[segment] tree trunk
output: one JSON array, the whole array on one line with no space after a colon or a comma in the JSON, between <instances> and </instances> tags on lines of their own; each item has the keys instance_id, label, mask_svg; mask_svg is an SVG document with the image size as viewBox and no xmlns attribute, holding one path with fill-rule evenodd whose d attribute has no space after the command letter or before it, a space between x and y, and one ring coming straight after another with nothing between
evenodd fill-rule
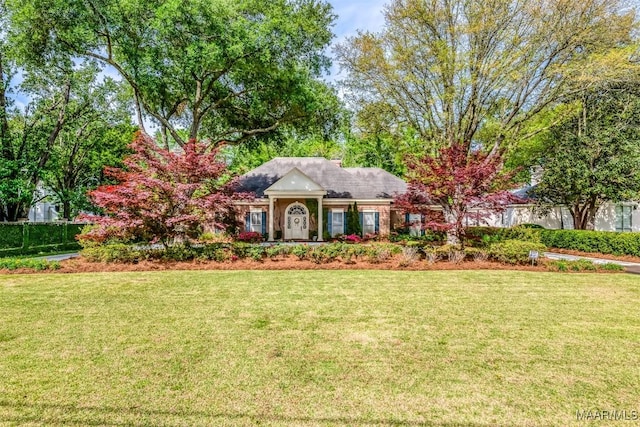
<instances>
[{"instance_id":1,"label":"tree trunk","mask_svg":"<svg viewBox=\"0 0 640 427\"><path fill-rule=\"evenodd\" d=\"M575 229L579 230L583 230L584 228L584 223L582 213L580 209L576 208L572 209L570 209L571 214L573 218L574 228Z\"/></svg>"},{"instance_id":2,"label":"tree trunk","mask_svg":"<svg viewBox=\"0 0 640 427\"><path fill-rule=\"evenodd\" d=\"M6 87L5 88L3 61L2 53L0 51L0 154L8 160L12 158L12 154L9 145L9 132L7 112Z\"/></svg>"},{"instance_id":3,"label":"tree trunk","mask_svg":"<svg viewBox=\"0 0 640 427\"><path fill-rule=\"evenodd\" d=\"M595 218L598 211L599 207L596 200L593 199L585 204L581 204L577 203L570 209L574 222L574 228L581 230L594 230L595 226Z\"/></svg>"},{"instance_id":4,"label":"tree trunk","mask_svg":"<svg viewBox=\"0 0 640 427\"><path fill-rule=\"evenodd\" d=\"M68 220L66 221L71 221L71 202L68 200L64 200L63 203L63 210L62 215L63 219Z\"/></svg>"},{"instance_id":5,"label":"tree trunk","mask_svg":"<svg viewBox=\"0 0 640 427\"><path fill-rule=\"evenodd\" d=\"M446 243L450 245L460 246L464 245L460 238L460 232L459 228L461 224L460 223L458 216L450 207L443 207L443 213L446 224L450 226L446 232Z\"/></svg>"},{"instance_id":6,"label":"tree trunk","mask_svg":"<svg viewBox=\"0 0 640 427\"><path fill-rule=\"evenodd\" d=\"M6 206L6 220L12 222L17 221L22 218L28 217L28 212L25 208L24 203L7 203Z\"/></svg>"},{"instance_id":7,"label":"tree trunk","mask_svg":"<svg viewBox=\"0 0 640 427\"><path fill-rule=\"evenodd\" d=\"M590 230L595 230L595 218L600 206L597 204L597 200L593 196L589 202L586 214L586 224L585 229Z\"/></svg>"}]
</instances>

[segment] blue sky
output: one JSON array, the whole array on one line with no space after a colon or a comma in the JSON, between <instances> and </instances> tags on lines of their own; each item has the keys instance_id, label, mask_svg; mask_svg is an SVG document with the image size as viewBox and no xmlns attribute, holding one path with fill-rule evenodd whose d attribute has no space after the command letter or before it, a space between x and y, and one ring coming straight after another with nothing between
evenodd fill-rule
<instances>
[{"instance_id":1,"label":"blue sky","mask_svg":"<svg viewBox=\"0 0 640 427\"><path fill-rule=\"evenodd\" d=\"M357 30L366 30L375 32L382 28L384 20L382 13L383 6L391 0L328 0L332 5L337 16L333 30L335 34L334 44L344 41L346 37L352 36L356 34ZM334 63L328 80L332 80L338 77L338 66Z\"/></svg>"}]
</instances>

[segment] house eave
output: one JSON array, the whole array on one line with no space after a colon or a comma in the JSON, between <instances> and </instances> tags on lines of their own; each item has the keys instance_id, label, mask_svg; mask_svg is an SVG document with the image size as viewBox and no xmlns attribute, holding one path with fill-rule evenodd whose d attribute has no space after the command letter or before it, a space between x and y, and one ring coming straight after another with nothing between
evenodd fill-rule
<instances>
[{"instance_id":1,"label":"house eave","mask_svg":"<svg viewBox=\"0 0 640 427\"><path fill-rule=\"evenodd\" d=\"M287 198L304 197L308 196L313 197L317 197L324 196L327 194L327 190L307 191L302 191L298 190L296 191L274 190L265 190L264 193L265 195L273 197Z\"/></svg>"}]
</instances>

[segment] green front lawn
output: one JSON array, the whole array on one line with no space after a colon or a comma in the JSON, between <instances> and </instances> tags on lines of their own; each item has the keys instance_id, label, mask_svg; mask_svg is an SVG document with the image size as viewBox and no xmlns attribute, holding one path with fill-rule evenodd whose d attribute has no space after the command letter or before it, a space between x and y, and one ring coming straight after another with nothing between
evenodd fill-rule
<instances>
[{"instance_id":1,"label":"green front lawn","mask_svg":"<svg viewBox=\"0 0 640 427\"><path fill-rule=\"evenodd\" d=\"M112 425L116 426L267 425L473 425L575 425L578 410L640 411L640 277L628 275L535 273L498 271L424 272L351 271L164 272L57 275L0 275L0 425Z\"/></svg>"}]
</instances>

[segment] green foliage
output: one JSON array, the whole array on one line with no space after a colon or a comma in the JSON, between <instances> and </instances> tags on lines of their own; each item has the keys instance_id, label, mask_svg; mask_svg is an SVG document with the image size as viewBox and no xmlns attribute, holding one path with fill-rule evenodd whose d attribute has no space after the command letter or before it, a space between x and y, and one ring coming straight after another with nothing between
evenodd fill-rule
<instances>
[{"instance_id":1,"label":"green foliage","mask_svg":"<svg viewBox=\"0 0 640 427\"><path fill-rule=\"evenodd\" d=\"M200 252L199 257L206 260L211 260L219 262L223 262L231 259L232 254L229 245L224 243L208 243L203 245L199 252Z\"/></svg>"},{"instance_id":2,"label":"green foliage","mask_svg":"<svg viewBox=\"0 0 640 427\"><path fill-rule=\"evenodd\" d=\"M446 233L429 229L423 230L425 233L417 236L411 235L407 229L403 229L402 232L393 234L389 237L390 241L395 242L413 242L436 243L443 243L446 239Z\"/></svg>"},{"instance_id":3,"label":"green foliage","mask_svg":"<svg viewBox=\"0 0 640 427\"><path fill-rule=\"evenodd\" d=\"M354 234L358 236L362 236L362 226L360 222L359 211L356 201L353 205L349 205L347 213L347 217L346 232L345 234L350 235Z\"/></svg>"},{"instance_id":4,"label":"green foliage","mask_svg":"<svg viewBox=\"0 0 640 427\"><path fill-rule=\"evenodd\" d=\"M612 263L604 263L602 264L597 264L597 268L598 270L609 271L624 271L625 267L621 265Z\"/></svg>"},{"instance_id":5,"label":"green foliage","mask_svg":"<svg viewBox=\"0 0 640 427\"><path fill-rule=\"evenodd\" d=\"M137 262L147 256L142 251L135 249L130 245L122 243L108 243L108 244L86 247L80 252L83 258L90 262L119 263L128 263Z\"/></svg>"},{"instance_id":6,"label":"green foliage","mask_svg":"<svg viewBox=\"0 0 640 427\"><path fill-rule=\"evenodd\" d=\"M70 250L76 249L80 246L76 240L76 236L80 234L81 228L83 224L59 223L0 223L0 256L5 255L11 255L30 254L42 252L50 252L69 249Z\"/></svg>"},{"instance_id":7,"label":"green foliage","mask_svg":"<svg viewBox=\"0 0 640 427\"><path fill-rule=\"evenodd\" d=\"M311 260L317 264L326 263L331 262L335 260L341 255L342 251L342 243L330 243L328 244L320 245L314 247L309 256Z\"/></svg>"},{"instance_id":8,"label":"green foliage","mask_svg":"<svg viewBox=\"0 0 640 427\"><path fill-rule=\"evenodd\" d=\"M444 245L438 246L433 249L433 256L434 260L440 259L447 260L454 263L459 263L463 261L465 257L465 252L459 245L449 244ZM432 251L422 249L427 253ZM431 257L431 255L428 256Z\"/></svg>"},{"instance_id":9,"label":"green foliage","mask_svg":"<svg viewBox=\"0 0 640 427\"><path fill-rule=\"evenodd\" d=\"M537 243L541 243L540 229L522 226L511 227L505 230L509 230L504 233L504 234L507 239L514 240L518 240L528 242Z\"/></svg>"},{"instance_id":10,"label":"green foliage","mask_svg":"<svg viewBox=\"0 0 640 427\"><path fill-rule=\"evenodd\" d=\"M484 248L470 247L466 246L464 250L465 259L469 259L474 261L483 262L488 260L489 256L488 250Z\"/></svg>"},{"instance_id":11,"label":"green foliage","mask_svg":"<svg viewBox=\"0 0 640 427\"><path fill-rule=\"evenodd\" d=\"M546 263L547 268L552 271L565 272L582 272L605 271L624 271L624 267L620 265L611 263L599 264L594 263L588 260L553 260Z\"/></svg>"},{"instance_id":12,"label":"green foliage","mask_svg":"<svg viewBox=\"0 0 640 427\"><path fill-rule=\"evenodd\" d=\"M265 247L264 247L260 245L254 245L250 246L247 252L248 256L255 261L262 261L266 253Z\"/></svg>"},{"instance_id":13,"label":"green foliage","mask_svg":"<svg viewBox=\"0 0 640 427\"><path fill-rule=\"evenodd\" d=\"M167 260L182 262L183 261L189 261L199 257L202 252L201 248L198 248L187 245L181 244L170 246L164 249L163 258Z\"/></svg>"},{"instance_id":14,"label":"green foliage","mask_svg":"<svg viewBox=\"0 0 640 427\"><path fill-rule=\"evenodd\" d=\"M518 240L539 243L541 242L541 232L545 229L520 225L511 228L489 227L468 227L466 230L465 239L467 245L486 248L493 244L508 240Z\"/></svg>"},{"instance_id":15,"label":"green foliage","mask_svg":"<svg viewBox=\"0 0 640 427\"><path fill-rule=\"evenodd\" d=\"M376 264L388 261L392 255L391 250L387 247L376 245L372 245L367 248L365 255L368 262Z\"/></svg>"},{"instance_id":16,"label":"green foliage","mask_svg":"<svg viewBox=\"0 0 640 427\"><path fill-rule=\"evenodd\" d=\"M291 248L291 253L296 256L298 260L302 260L306 259L311 251L312 248L310 246L302 244L298 244L300 245L296 245Z\"/></svg>"},{"instance_id":17,"label":"green foliage","mask_svg":"<svg viewBox=\"0 0 640 427\"><path fill-rule=\"evenodd\" d=\"M576 75L584 79L601 77L602 72L585 67L584 61L595 62L604 53L632 43L635 20L627 16L624 1L612 0L593 2L493 2L457 0L453 1L391 1L385 9L383 26L376 32L361 32L336 46L337 60L347 73L344 83L358 108L357 116L375 132L363 132L381 138L394 133L394 129L410 127L419 135L417 139L443 146L459 142L471 147L508 147L528 123L554 105L573 89L566 82ZM624 59L605 68L612 75L628 61L629 55L621 55ZM585 48L585 39L575 34L588 34L589 47Z\"/></svg>"},{"instance_id":18,"label":"green foliage","mask_svg":"<svg viewBox=\"0 0 640 427\"><path fill-rule=\"evenodd\" d=\"M356 234L354 230L353 218L353 205L349 204L351 205L348 205L346 215L345 234L348 235Z\"/></svg>"},{"instance_id":19,"label":"green foliage","mask_svg":"<svg viewBox=\"0 0 640 427\"><path fill-rule=\"evenodd\" d=\"M488 250L488 253L491 258L497 261L510 264L525 264L530 262L529 255L530 251L536 251L541 255L546 249L546 245L539 243L515 240L506 240L500 243L495 243L490 246Z\"/></svg>"},{"instance_id":20,"label":"green foliage","mask_svg":"<svg viewBox=\"0 0 640 427\"><path fill-rule=\"evenodd\" d=\"M540 230L541 241L549 247L587 252L595 252L604 254L625 255L640 256L640 233L627 233L583 230Z\"/></svg>"},{"instance_id":21,"label":"green foliage","mask_svg":"<svg viewBox=\"0 0 640 427\"><path fill-rule=\"evenodd\" d=\"M291 251L291 246L287 245L277 244L266 247L265 252L266 256L272 259L276 259L280 256L285 258Z\"/></svg>"},{"instance_id":22,"label":"green foliage","mask_svg":"<svg viewBox=\"0 0 640 427\"><path fill-rule=\"evenodd\" d=\"M243 242L233 242L231 245L231 253L241 259L249 256L249 251L252 246L251 244Z\"/></svg>"},{"instance_id":23,"label":"green foliage","mask_svg":"<svg viewBox=\"0 0 640 427\"><path fill-rule=\"evenodd\" d=\"M328 3L316 1L259 1L161 0L150 5L126 0L107 0L96 3L72 2L50 2L46 4L35 0L10 3L15 15L12 24L13 43L38 65L50 60L89 59L113 66L135 91L141 108L162 125L160 136L164 146L173 142L183 145L189 139L210 140L214 145L222 141L239 143L256 136L267 134L284 124L301 124L332 112L324 109L328 86L319 79L330 63L324 52L332 37L330 29L334 16Z\"/></svg>"},{"instance_id":24,"label":"green foliage","mask_svg":"<svg viewBox=\"0 0 640 427\"><path fill-rule=\"evenodd\" d=\"M67 59L58 61L52 58L45 64L31 64L16 45L4 52L4 40L0 40L0 133L0 220L15 221L25 216L37 197L35 192L41 185L49 194L46 200L61 204L63 218L70 220L78 210L89 206L85 194L87 189L100 183L104 178L102 172L105 165L111 165L119 161L124 147L132 135L129 100L118 95L122 84L100 75L100 68L94 63ZM29 104L24 108L12 108L13 98L26 99ZM23 78L19 85L10 81L10 77L19 68Z\"/></svg>"},{"instance_id":25,"label":"green foliage","mask_svg":"<svg viewBox=\"0 0 640 427\"><path fill-rule=\"evenodd\" d=\"M571 212L576 230L592 228L599 208L604 202L617 202L639 199L640 192L640 97L635 89L638 83L624 84L610 82L582 91L575 97L580 107L573 115L553 127L547 133L543 151L538 162L542 168L541 180L532 190L543 210L558 205L567 206Z\"/></svg>"},{"instance_id":26,"label":"green foliage","mask_svg":"<svg viewBox=\"0 0 640 427\"><path fill-rule=\"evenodd\" d=\"M23 248L23 236L24 224L8 224L0 223L0 249Z\"/></svg>"},{"instance_id":27,"label":"green foliage","mask_svg":"<svg viewBox=\"0 0 640 427\"><path fill-rule=\"evenodd\" d=\"M50 261L37 259L19 258L0 258L0 270L6 270L29 269L40 271L49 270L56 270L60 268L60 263L56 261Z\"/></svg>"},{"instance_id":28,"label":"green foliage","mask_svg":"<svg viewBox=\"0 0 640 427\"><path fill-rule=\"evenodd\" d=\"M337 141L341 140L343 131L335 131L326 136L316 135L318 129L310 129L305 132L288 128L278 131L275 135L251 141L244 144L224 147L223 152L229 163L230 170L239 174L245 173L276 157L323 157L329 160L342 157L342 147ZM335 115L343 107L339 107L331 114Z\"/></svg>"}]
</instances>

